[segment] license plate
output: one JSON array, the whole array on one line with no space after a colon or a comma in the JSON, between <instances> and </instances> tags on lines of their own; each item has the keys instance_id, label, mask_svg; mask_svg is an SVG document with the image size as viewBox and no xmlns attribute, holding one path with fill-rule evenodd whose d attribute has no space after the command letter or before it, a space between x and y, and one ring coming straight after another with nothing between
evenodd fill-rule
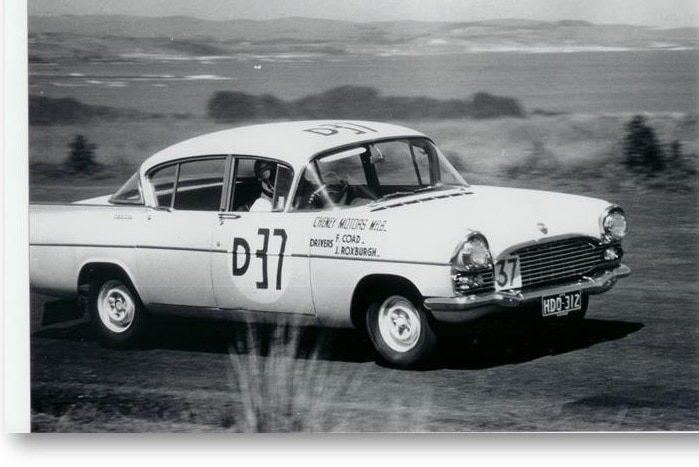
<instances>
[{"instance_id":1,"label":"license plate","mask_svg":"<svg viewBox=\"0 0 699 467\"><path fill-rule=\"evenodd\" d=\"M582 293L579 291L575 291L561 294L542 297L541 302L541 309L543 317L558 315L565 315L572 311L580 310L582 307Z\"/></svg>"}]
</instances>

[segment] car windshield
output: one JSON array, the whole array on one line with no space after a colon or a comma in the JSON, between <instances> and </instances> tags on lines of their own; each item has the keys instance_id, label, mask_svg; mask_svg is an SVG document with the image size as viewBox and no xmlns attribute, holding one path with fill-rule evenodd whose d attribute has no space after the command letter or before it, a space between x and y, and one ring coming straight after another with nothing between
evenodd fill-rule
<instances>
[{"instance_id":1,"label":"car windshield","mask_svg":"<svg viewBox=\"0 0 699 467\"><path fill-rule=\"evenodd\" d=\"M303 175L294 202L295 209L332 209L378 202L388 199L411 195L423 192L469 187L468 185L433 143L426 138L405 138L360 145L320 155L308 166Z\"/></svg>"}]
</instances>

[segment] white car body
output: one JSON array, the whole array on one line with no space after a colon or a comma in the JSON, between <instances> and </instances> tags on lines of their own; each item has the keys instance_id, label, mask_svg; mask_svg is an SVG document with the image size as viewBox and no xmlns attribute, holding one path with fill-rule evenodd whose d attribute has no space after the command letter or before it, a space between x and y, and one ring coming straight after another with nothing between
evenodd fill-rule
<instances>
[{"instance_id":1,"label":"white car body","mask_svg":"<svg viewBox=\"0 0 699 467\"><path fill-rule=\"evenodd\" d=\"M174 145L148 158L136 174L142 195L139 204L115 203L107 196L65 205L32 205L30 213L30 257L31 285L36 291L59 296L76 296L90 284L88 276L98 269L118 270L129 280L145 310L199 314L238 315L237 311L268 316L274 313L296 314L326 326L363 327L366 302L360 297L373 279L378 289L397 280L401 287L410 287L417 299L416 309L440 322L463 322L500 309L539 302L542 297L580 290L585 296L606 291L630 271L621 262L620 238L611 239L604 227L609 212L623 213L617 206L598 199L531 190L459 185L372 200L359 205L331 205L322 209L294 208L304 172L317 156L378 141L430 141L421 133L395 125L353 121L308 121L256 125L209 134ZM161 167L214 156L226 167L222 175L224 199L219 209L202 211L159 206L152 174ZM619 256L606 262L602 258L583 271L528 287L521 284L520 271L502 269L513 252L521 248L571 240L587 242L601 256L610 244ZM238 171L235 157L272 159L286 166L290 185L285 195L275 200L277 212L252 212L231 209L239 186L230 180ZM512 276L509 284L486 287L473 293L457 293L454 286L455 259L465 238L475 235L486 240L489 251L485 274ZM368 148L348 151L361 152L369 162ZM385 161L383 153L372 164ZM567 314L565 308L554 314Z\"/></svg>"}]
</instances>

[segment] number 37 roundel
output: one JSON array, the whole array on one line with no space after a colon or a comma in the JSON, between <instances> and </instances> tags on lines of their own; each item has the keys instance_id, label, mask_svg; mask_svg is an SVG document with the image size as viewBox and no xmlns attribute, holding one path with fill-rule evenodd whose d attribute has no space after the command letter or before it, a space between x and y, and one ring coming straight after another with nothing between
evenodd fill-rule
<instances>
[{"instance_id":1,"label":"number 37 roundel","mask_svg":"<svg viewBox=\"0 0 699 467\"><path fill-rule=\"evenodd\" d=\"M255 283L257 289L272 289L281 290L283 273L284 256L287 240L287 235L285 229L275 229L259 228L256 243L260 247L253 252L249 243L245 238L235 237L233 243L232 266L232 273L234 277L254 273L259 275ZM270 251L271 243L279 244L274 251ZM275 269L274 261L270 261L269 256L277 257ZM259 262L259 267L251 267L252 261ZM270 237L280 239L276 242L272 242Z\"/></svg>"}]
</instances>

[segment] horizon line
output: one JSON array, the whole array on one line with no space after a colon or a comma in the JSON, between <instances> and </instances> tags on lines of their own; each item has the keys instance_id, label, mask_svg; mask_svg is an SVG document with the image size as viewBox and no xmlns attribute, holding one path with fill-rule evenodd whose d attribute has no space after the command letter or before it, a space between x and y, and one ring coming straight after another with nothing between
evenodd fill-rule
<instances>
[{"instance_id":1,"label":"horizon line","mask_svg":"<svg viewBox=\"0 0 699 467\"><path fill-rule=\"evenodd\" d=\"M293 15L262 19L248 18L216 19L204 18L188 15L150 15L99 13L78 14L74 13L63 13L65 14L53 15L27 14L27 18L102 17L114 17L156 19L164 19L183 18L209 22L221 23L238 21L263 22L270 22L282 20L297 19L358 24L403 23L450 24L473 24L496 23L512 21L526 23L556 24L565 23L577 23L581 25L600 26L628 26L662 30L691 29L699 30L699 26L674 26L670 27L635 23L621 23L617 22L607 23L598 23L585 20L572 19L550 20L531 19L514 17L485 19L472 21L449 21L412 19L380 20L359 21L347 19L326 18L307 16Z\"/></svg>"}]
</instances>

